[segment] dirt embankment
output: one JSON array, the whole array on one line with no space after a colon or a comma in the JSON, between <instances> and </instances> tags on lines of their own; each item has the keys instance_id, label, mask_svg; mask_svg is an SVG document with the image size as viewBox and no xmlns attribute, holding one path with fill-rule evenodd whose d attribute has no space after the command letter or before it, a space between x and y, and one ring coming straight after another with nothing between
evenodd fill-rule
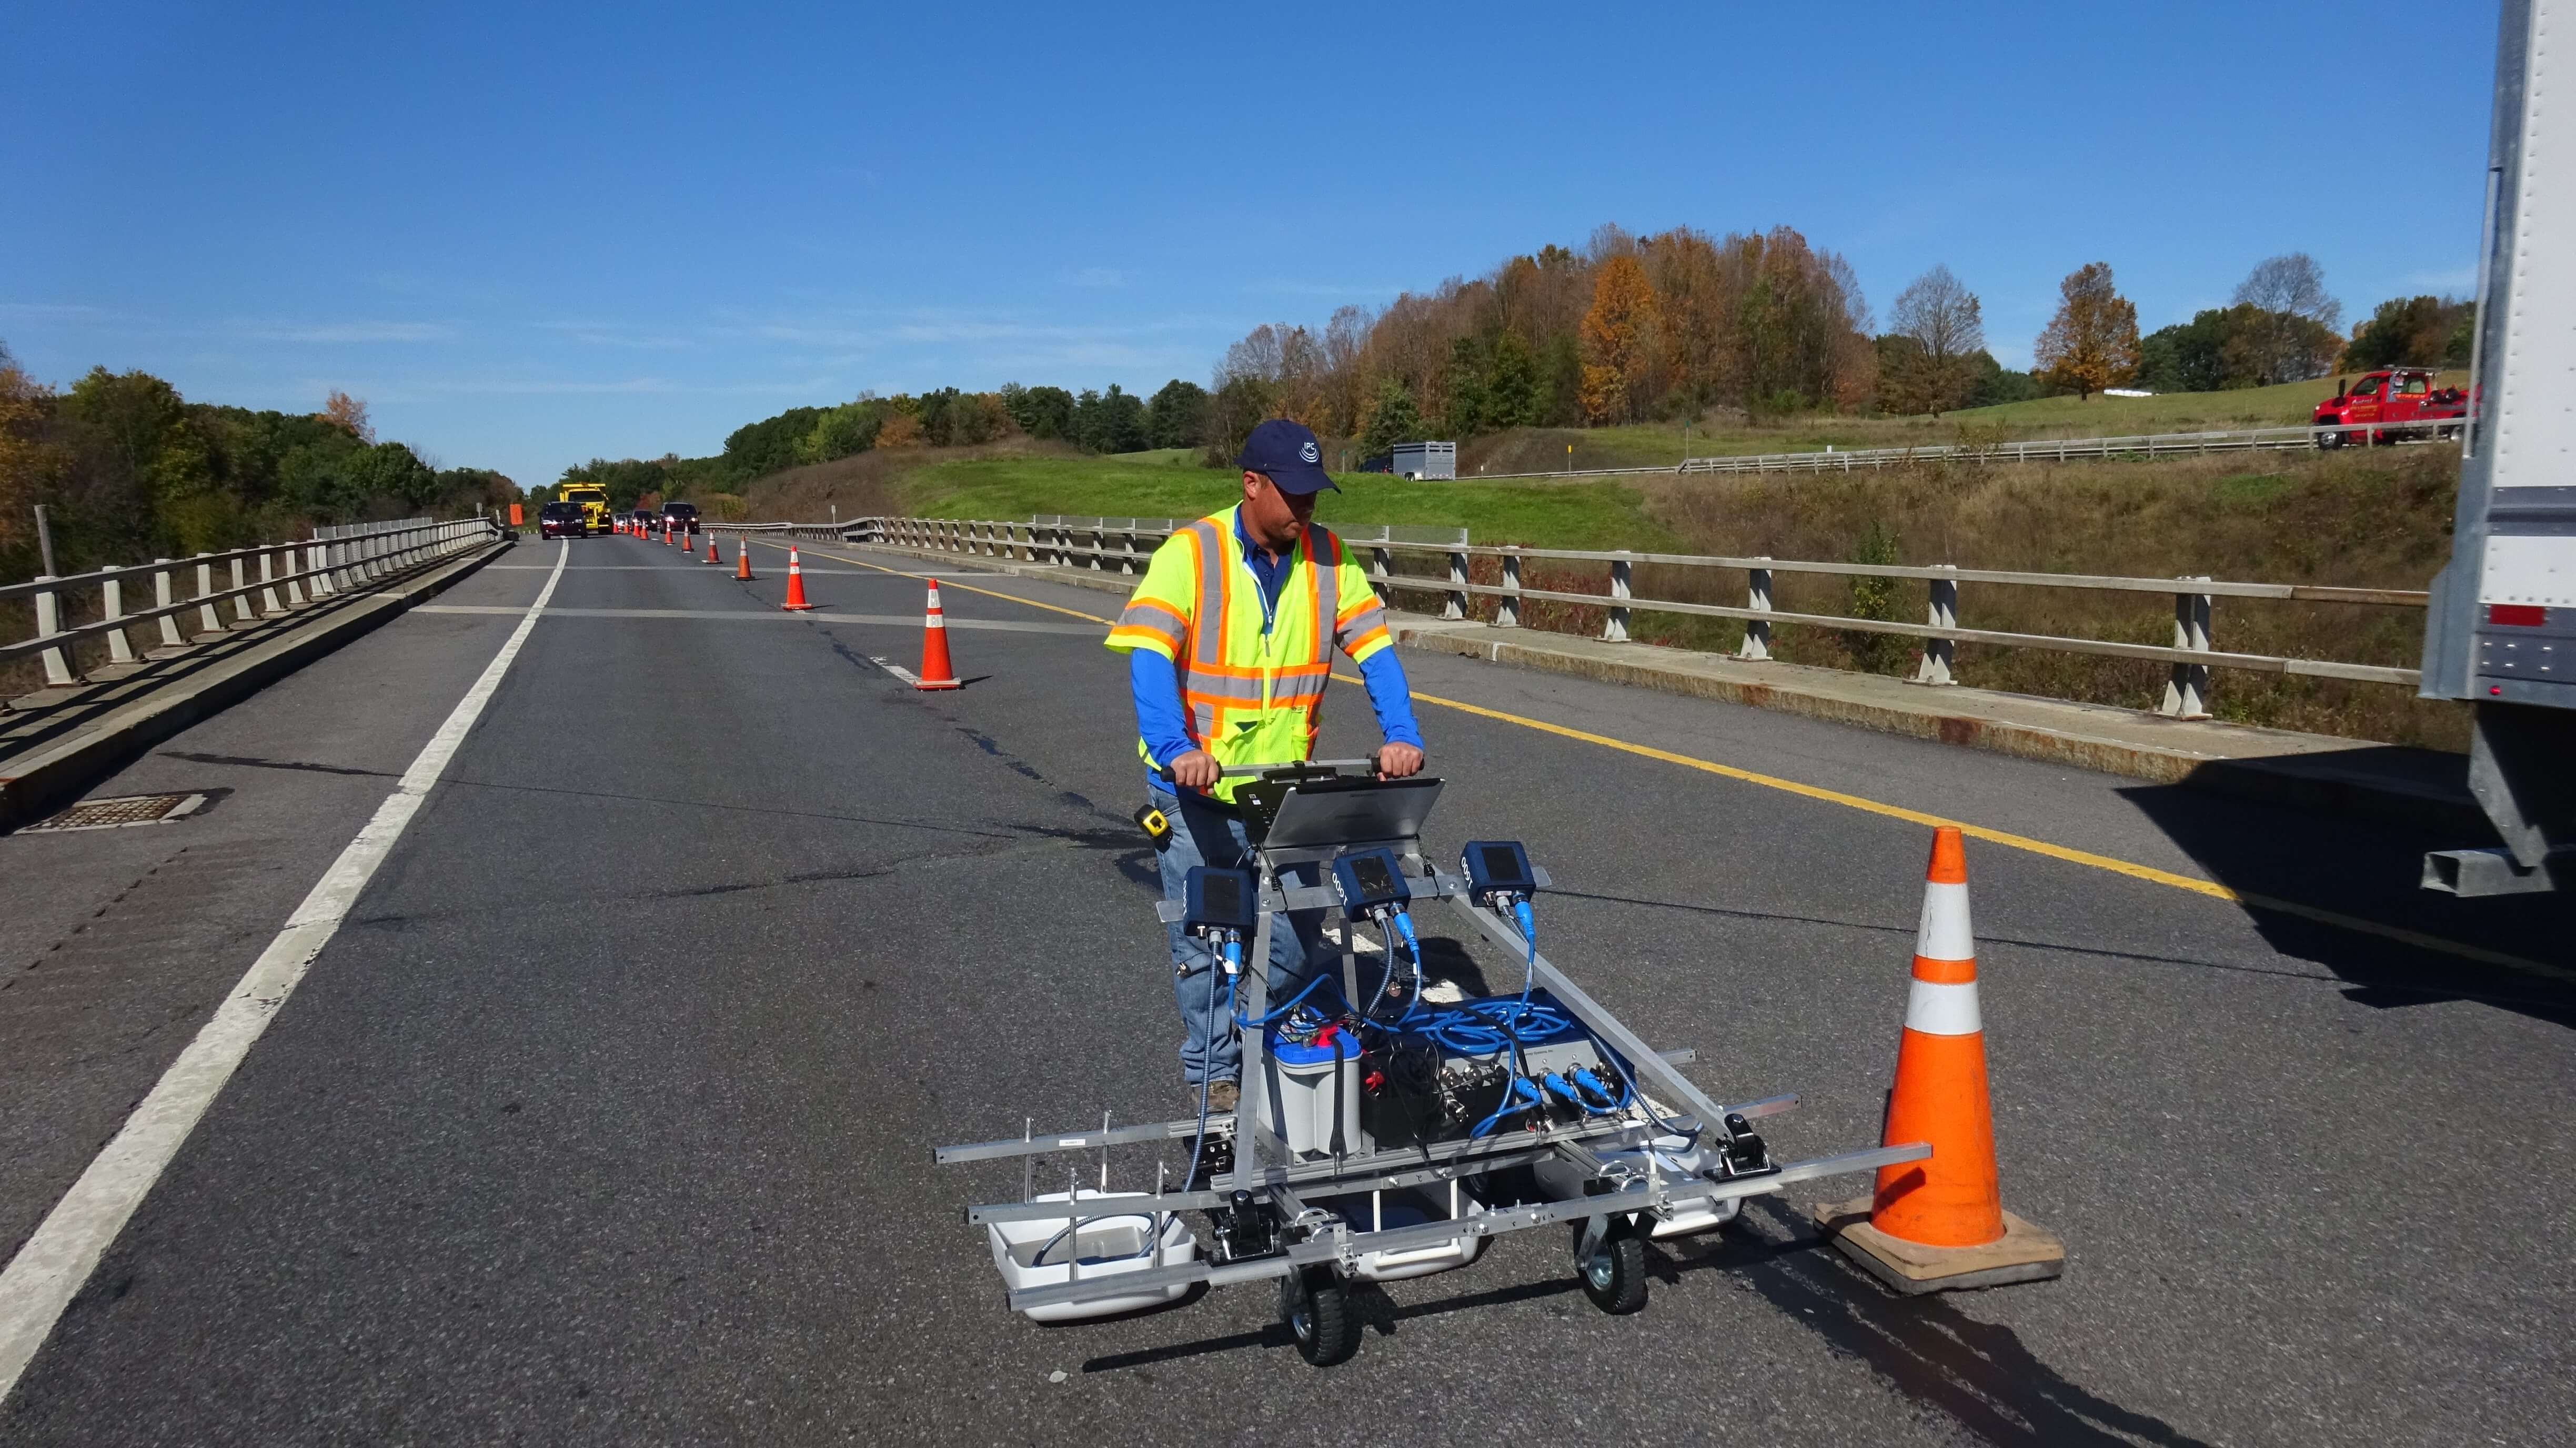
<instances>
[{"instance_id":1,"label":"dirt embankment","mask_svg":"<svg viewBox=\"0 0 2576 1448\"><path fill-rule=\"evenodd\" d=\"M1915 467L1871 473L1676 480L1650 483L1650 509L1701 553L2159 578L2198 574L2223 580L2423 589L2448 559L2459 460L2454 450L2429 446L2336 454L2284 453L2122 464ZM2214 673L2211 706L2219 718L2460 751L2466 747L2466 716L2456 705L2418 700L2406 687L2306 679L2221 668ZM2213 647L2225 651L2412 667L2420 661L2423 609L2219 599L2213 612ZM2167 595L1961 584L1957 619L1964 627L2170 645L2174 605ZM1961 646L1956 674L1963 684L2145 709L2160 703L2169 671L2165 664L2040 650ZM1775 573L1774 609L1922 621L1926 618L1927 584ZM1777 627L1772 651L1792 662L1905 674L1919 657L1910 640L1810 627ZM1633 586L1637 596L1743 605L1747 580L1741 570L1639 567ZM1641 640L1733 650L1743 631L1736 622L1644 612L1631 631ZM1606 568L1552 569L1553 587L1606 592ZM1575 606L1540 622L1584 630L1598 628L1599 611Z\"/></svg>"}]
</instances>

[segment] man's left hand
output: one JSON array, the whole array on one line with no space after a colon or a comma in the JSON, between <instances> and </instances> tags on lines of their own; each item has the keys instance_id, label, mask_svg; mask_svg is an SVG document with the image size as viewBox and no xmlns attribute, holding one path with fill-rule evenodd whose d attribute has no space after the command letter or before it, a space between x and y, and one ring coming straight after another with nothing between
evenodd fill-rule
<instances>
[{"instance_id":1,"label":"man's left hand","mask_svg":"<svg viewBox=\"0 0 2576 1448\"><path fill-rule=\"evenodd\" d=\"M1420 747L1405 743L1389 742L1382 745L1377 753L1378 779L1400 779L1414 775L1424 767L1425 755Z\"/></svg>"}]
</instances>

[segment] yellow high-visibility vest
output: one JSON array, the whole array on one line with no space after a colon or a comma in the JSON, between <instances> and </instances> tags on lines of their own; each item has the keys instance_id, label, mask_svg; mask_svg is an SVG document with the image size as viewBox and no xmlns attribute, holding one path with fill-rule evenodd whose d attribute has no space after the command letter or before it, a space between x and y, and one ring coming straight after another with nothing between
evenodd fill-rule
<instances>
[{"instance_id":1,"label":"yellow high-visibility vest","mask_svg":"<svg viewBox=\"0 0 2576 1448\"><path fill-rule=\"evenodd\" d=\"M1392 645L1382 606L1363 570L1329 529L1309 525L1288 557L1288 575L1275 605L1269 607L1237 537L1235 508L1180 528L1159 547L1105 644L1114 650L1150 649L1172 660L1179 675L1184 716L1192 742L1225 766L1292 764L1310 759L1334 646L1359 663ZM1209 793L1230 802L1239 780L1223 780ZM1156 762L1140 737L1139 751L1151 766Z\"/></svg>"}]
</instances>

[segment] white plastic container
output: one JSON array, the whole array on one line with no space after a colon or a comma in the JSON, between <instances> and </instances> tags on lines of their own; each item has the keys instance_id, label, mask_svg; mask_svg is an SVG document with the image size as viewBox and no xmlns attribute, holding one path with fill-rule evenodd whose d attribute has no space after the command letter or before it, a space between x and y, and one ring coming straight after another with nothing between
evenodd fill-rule
<instances>
[{"instance_id":1,"label":"white plastic container","mask_svg":"<svg viewBox=\"0 0 2576 1448\"><path fill-rule=\"evenodd\" d=\"M1365 1150L1360 1125L1359 1045L1355 1040L1337 1036L1342 1049L1337 1063L1333 1039L1320 1044L1283 1042L1273 1031L1269 1044L1272 1071L1277 1085L1273 1124L1293 1155L1300 1159L1324 1158L1332 1155L1336 1104L1340 1106L1343 1152L1354 1156Z\"/></svg>"},{"instance_id":2,"label":"white plastic container","mask_svg":"<svg viewBox=\"0 0 2576 1448\"><path fill-rule=\"evenodd\" d=\"M1738 1215L1741 1205L1740 1198L1713 1202L1704 1200L1681 1206L1667 1219L1653 1221L1650 1237L1658 1240L1693 1235L1718 1228ZM1707 1153L1685 1137L1669 1135L1654 1139L1654 1170L1664 1179L1696 1177L1713 1162ZM1649 1169L1645 1148L1603 1153L1605 1163L1626 1162L1641 1179Z\"/></svg>"},{"instance_id":3,"label":"white plastic container","mask_svg":"<svg viewBox=\"0 0 2576 1448\"><path fill-rule=\"evenodd\" d=\"M1153 1230L1155 1214L1127 1212L1084 1221L1077 1231L1066 1233L1074 1217L988 1223L989 1244L996 1267L1010 1290L1094 1280L1197 1259L1197 1240L1176 1214L1162 1216L1159 1253ZM1188 1291L1186 1283L1073 1304L1062 1304L1022 1310L1034 1322L1081 1320L1140 1310L1178 1299ZM1104 1194L1085 1188L1071 1195L1078 1211L1080 1201ZM1067 1202L1066 1193L1049 1193L1031 1199L1037 1202Z\"/></svg>"},{"instance_id":4,"label":"white plastic container","mask_svg":"<svg viewBox=\"0 0 2576 1448\"><path fill-rule=\"evenodd\" d=\"M1482 1213L1482 1204L1453 1181L1443 1186L1427 1186L1328 1199L1319 1204L1342 1215L1354 1232L1397 1229L1440 1220L1462 1221ZM1480 1253L1486 1240L1482 1235L1462 1236L1445 1243L1400 1251L1380 1251L1363 1254L1352 1264L1349 1274L1374 1283L1407 1280L1469 1265Z\"/></svg>"},{"instance_id":5,"label":"white plastic container","mask_svg":"<svg viewBox=\"0 0 2576 1448\"><path fill-rule=\"evenodd\" d=\"M1713 1230L1734 1219L1740 1210L1740 1199L1692 1202L1674 1210L1668 1219L1650 1219L1653 1240L1688 1236ZM1667 1182L1698 1177L1715 1159L1691 1140L1678 1135L1664 1135L1655 1139L1653 1171ZM1553 1161L1540 1163L1535 1173L1542 1188L1560 1199L1570 1199L1581 1194L1588 1175L1566 1163ZM1625 1167L1638 1181L1647 1177L1649 1166L1646 1147L1599 1152L1605 1167Z\"/></svg>"}]
</instances>

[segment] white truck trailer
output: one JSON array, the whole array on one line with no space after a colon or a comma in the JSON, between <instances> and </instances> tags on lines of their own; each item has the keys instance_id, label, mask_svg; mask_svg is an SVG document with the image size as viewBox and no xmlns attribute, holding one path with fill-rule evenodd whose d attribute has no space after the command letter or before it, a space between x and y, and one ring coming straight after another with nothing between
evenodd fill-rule
<instances>
[{"instance_id":1,"label":"white truck trailer","mask_svg":"<svg viewBox=\"0 0 2576 1448\"><path fill-rule=\"evenodd\" d=\"M2502 848L2448 850L2427 855L2423 885L2466 896L2576 889L2576 53L2576 0L2504 0L2480 263L2476 344L2453 556L2433 587L2423 659L2423 697L2468 701L2473 713L2470 789L2504 841Z\"/></svg>"}]
</instances>

